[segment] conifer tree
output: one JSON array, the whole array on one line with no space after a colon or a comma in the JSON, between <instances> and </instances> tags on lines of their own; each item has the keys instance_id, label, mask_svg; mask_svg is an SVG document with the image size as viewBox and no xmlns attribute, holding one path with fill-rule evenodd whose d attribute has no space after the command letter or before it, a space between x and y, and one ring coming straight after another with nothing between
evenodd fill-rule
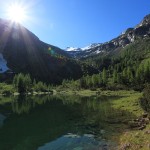
<instances>
[{"instance_id":1,"label":"conifer tree","mask_svg":"<svg viewBox=\"0 0 150 150\"><path fill-rule=\"evenodd\" d=\"M106 70L104 67L102 74L102 80L104 85L106 85L107 81L107 77Z\"/></svg>"}]
</instances>

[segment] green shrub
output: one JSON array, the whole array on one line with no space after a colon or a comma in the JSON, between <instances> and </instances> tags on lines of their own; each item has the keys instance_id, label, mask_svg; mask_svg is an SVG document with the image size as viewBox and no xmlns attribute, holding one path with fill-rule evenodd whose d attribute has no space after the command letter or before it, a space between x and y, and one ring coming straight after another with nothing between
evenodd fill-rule
<instances>
[{"instance_id":1,"label":"green shrub","mask_svg":"<svg viewBox=\"0 0 150 150\"><path fill-rule=\"evenodd\" d=\"M0 94L7 95L9 95L13 93L14 91L14 89L12 85L9 85L5 83L0 83Z\"/></svg>"},{"instance_id":2,"label":"green shrub","mask_svg":"<svg viewBox=\"0 0 150 150\"><path fill-rule=\"evenodd\" d=\"M150 111L150 84L147 84L143 91L143 96L140 100L142 106L146 111Z\"/></svg>"}]
</instances>

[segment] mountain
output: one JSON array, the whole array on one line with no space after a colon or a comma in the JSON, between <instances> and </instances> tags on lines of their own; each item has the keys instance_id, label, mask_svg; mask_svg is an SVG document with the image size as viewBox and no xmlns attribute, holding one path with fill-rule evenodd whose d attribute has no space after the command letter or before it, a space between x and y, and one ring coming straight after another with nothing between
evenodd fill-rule
<instances>
[{"instance_id":1,"label":"mountain","mask_svg":"<svg viewBox=\"0 0 150 150\"><path fill-rule=\"evenodd\" d=\"M22 72L23 73L30 73L33 78L47 82L54 83L54 84L62 82L63 79L71 78L76 79L80 78L85 72L89 72L94 70L93 68L82 63L70 59L68 54L64 51L57 47L40 41L40 39L27 29L18 23L15 23L7 20L1 19L0 20L0 73L6 73L6 71L10 70L13 72L18 73Z\"/></svg>"},{"instance_id":2,"label":"mountain","mask_svg":"<svg viewBox=\"0 0 150 150\"><path fill-rule=\"evenodd\" d=\"M150 15L146 15L140 23L133 28L129 28L116 38L115 38L108 42L102 44L96 45L95 43L93 47L89 47L86 49L82 49L76 53L75 51L71 51L72 57L73 57L94 67L99 70L99 74L94 74L91 76L84 76L79 80L78 84L80 88L95 88L102 87L106 89L114 90L127 89L132 89L142 91L146 85L150 83ZM74 83L70 82L70 86L73 86ZM66 53L70 53L70 51Z\"/></svg>"},{"instance_id":3,"label":"mountain","mask_svg":"<svg viewBox=\"0 0 150 150\"><path fill-rule=\"evenodd\" d=\"M77 59L80 58L90 56L91 54L92 49L93 49L101 45L101 43L95 43L91 44L88 46L82 48L68 47L64 50L67 51L68 54L72 57ZM100 51L96 51L95 54L101 53L100 52Z\"/></svg>"},{"instance_id":4,"label":"mountain","mask_svg":"<svg viewBox=\"0 0 150 150\"><path fill-rule=\"evenodd\" d=\"M8 73L30 73L31 77L39 80L55 84L61 83L63 79L78 79L87 74L91 75L98 72L98 70L101 71L103 67L108 68L111 64L112 59L108 58L103 60L103 57L108 56L116 57L122 52L128 49L132 50L135 56L138 52L138 59L140 55L145 59L144 53L149 46L150 40L150 15L147 15L138 25L133 28L129 28L116 38L115 38L108 42L102 43L95 43L83 48L78 48L68 47L65 51L57 47L43 42L35 35L27 29L21 25L4 19L0 19L0 75Z\"/></svg>"},{"instance_id":5,"label":"mountain","mask_svg":"<svg viewBox=\"0 0 150 150\"><path fill-rule=\"evenodd\" d=\"M85 49L83 48L74 49L71 51L66 52L71 55L74 59L75 58L79 59L88 57L92 56L101 55L106 55L111 53L115 53L119 51L119 50L136 41L140 39L144 39L150 37L150 15L148 15L144 17L144 18L138 25L133 28L129 28L116 38L115 38L108 42L106 42L102 44L92 44L86 48ZM78 50L79 49L81 50Z\"/></svg>"}]
</instances>

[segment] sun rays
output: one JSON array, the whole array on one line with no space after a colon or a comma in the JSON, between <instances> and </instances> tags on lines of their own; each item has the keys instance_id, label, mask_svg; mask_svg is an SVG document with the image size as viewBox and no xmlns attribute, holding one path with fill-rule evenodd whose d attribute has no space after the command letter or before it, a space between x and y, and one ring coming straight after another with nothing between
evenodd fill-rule
<instances>
[{"instance_id":1,"label":"sun rays","mask_svg":"<svg viewBox=\"0 0 150 150\"><path fill-rule=\"evenodd\" d=\"M18 3L15 3L11 4L8 8L7 12L9 19L15 22L16 22L20 23L26 19L26 13L27 13L25 9L26 8L22 6L22 5Z\"/></svg>"}]
</instances>

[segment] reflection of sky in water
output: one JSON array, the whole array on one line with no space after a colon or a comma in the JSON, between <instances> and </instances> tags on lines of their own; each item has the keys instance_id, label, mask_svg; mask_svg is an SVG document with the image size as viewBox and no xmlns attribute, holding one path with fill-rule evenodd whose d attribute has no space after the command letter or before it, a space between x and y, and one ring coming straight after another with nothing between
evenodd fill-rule
<instances>
[{"instance_id":1,"label":"reflection of sky in water","mask_svg":"<svg viewBox=\"0 0 150 150\"><path fill-rule=\"evenodd\" d=\"M107 145L106 142L102 141L101 142L96 140L95 138L94 140L94 136L89 134L85 134L84 136L80 136L73 134L70 134L63 136L57 139L56 140L49 143L47 143L43 146L39 147L38 150L100 150L101 148L103 149L107 149Z\"/></svg>"},{"instance_id":2,"label":"reflection of sky in water","mask_svg":"<svg viewBox=\"0 0 150 150\"><path fill-rule=\"evenodd\" d=\"M4 115L0 114L0 128L2 126L4 121L6 118Z\"/></svg>"}]
</instances>

